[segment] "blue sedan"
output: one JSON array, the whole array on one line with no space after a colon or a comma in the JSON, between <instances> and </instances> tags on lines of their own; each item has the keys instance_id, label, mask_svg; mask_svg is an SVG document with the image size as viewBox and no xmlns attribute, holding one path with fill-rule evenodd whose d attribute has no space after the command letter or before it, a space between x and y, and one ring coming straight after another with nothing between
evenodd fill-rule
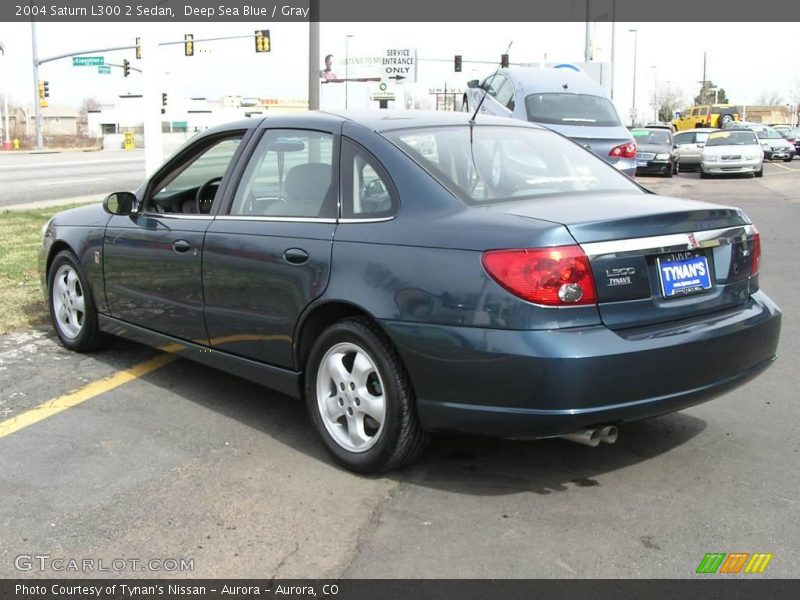
<instances>
[{"instance_id":1,"label":"blue sedan","mask_svg":"<svg viewBox=\"0 0 800 600\"><path fill-rule=\"evenodd\" d=\"M740 209L653 195L586 150L547 129L525 122L479 115L377 111L363 114L306 113L240 121L198 134L135 192L111 193L102 204L59 212L44 229L40 270L55 331L63 346L81 352L101 348L113 334L137 340L261 383L303 401L327 451L342 466L358 472L383 472L412 462L423 452L428 432L446 430L516 438L563 437L592 446L616 440L618 424L664 414L708 400L750 380L774 361L782 313L759 287L760 239L755 226Z\"/></svg>"}]
</instances>

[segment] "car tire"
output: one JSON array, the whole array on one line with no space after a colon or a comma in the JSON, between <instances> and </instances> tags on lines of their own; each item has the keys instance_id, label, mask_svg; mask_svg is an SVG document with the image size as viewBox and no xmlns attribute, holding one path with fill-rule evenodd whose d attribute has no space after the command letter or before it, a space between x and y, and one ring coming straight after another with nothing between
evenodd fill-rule
<instances>
[{"instance_id":1,"label":"car tire","mask_svg":"<svg viewBox=\"0 0 800 600\"><path fill-rule=\"evenodd\" d=\"M792 161L792 158L794 157L791 157L783 159L783 161L787 163Z\"/></svg>"},{"instance_id":2,"label":"car tire","mask_svg":"<svg viewBox=\"0 0 800 600\"><path fill-rule=\"evenodd\" d=\"M367 318L353 318L338 322L326 329L313 345L307 363L305 389L305 397L309 415L329 455L343 467L359 473L372 474L388 471L413 462L423 452L427 437L418 420L415 395L408 375L397 352L383 332Z\"/></svg>"},{"instance_id":3,"label":"car tire","mask_svg":"<svg viewBox=\"0 0 800 600\"><path fill-rule=\"evenodd\" d=\"M673 176L674 166L670 165L669 164L664 174L667 178L671 178Z\"/></svg>"},{"instance_id":4,"label":"car tire","mask_svg":"<svg viewBox=\"0 0 800 600\"><path fill-rule=\"evenodd\" d=\"M701 166L700 171L700 178L702 179L706 179L710 178L710 174L703 170Z\"/></svg>"},{"instance_id":5,"label":"car tire","mask_svg":"<svg viewBox=\"0 0 800 600\"><path fill-rule=\"evenodd\" d=\"M680 164L679 162L675 162L673 168L673 174L677 175L680 171Z\"/></svg>"},{"instance_id":6,"label":"car tire","mask_svg":"<svg viewBox=\"0 0 800 600\"><path fill-rule=\"evenodd\" d=\"M48 271L47 284L49 310L55 331L62 345L71 350L78 352L86 352L103 348L109 341L111 336L99 330L98 315L87 277L77 257L72 252L64 250L58 253L54 258Z\"/></svg>"},{"instance_id":7,"label":"car tire","mask_svg":"<svg viewBox=\"0 0 800 600\"><path fill-rule=\"evenodd\" d=\"M720 128L722 128L726 126L729 126L734 120L733 116L730 114L723 114L720 118Z\"/></svg>"},{"instance_id":8,"label":"car tire","mask_svg":"<svg viewBox=\"0 0 800 600\"><path fill-rule=\"evenodd\" d=\"M758 177L759 178L763 177L763 165L759 170L754 173L754 177Z\"/></svg>"}]
</instances>

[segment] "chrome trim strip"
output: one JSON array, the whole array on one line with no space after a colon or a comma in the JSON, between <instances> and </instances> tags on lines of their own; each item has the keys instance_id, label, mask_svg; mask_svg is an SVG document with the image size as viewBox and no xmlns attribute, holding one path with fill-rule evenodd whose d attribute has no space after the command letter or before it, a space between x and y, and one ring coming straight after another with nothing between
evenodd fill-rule
<instances>
[{"instance_id":1,"label":"chrome trim strip","mask_svg":"<svg viewBox=\"0 0 800 600\"><path fill-rule=\"evenodd\" d=\"M207 220L212 220L215 218L211 215L188 214L166 213L155 213L147 212L140 215L148 217L162 219L166 218L175 219Z\"/></svg>"},{"instance_id":2,"label":"chrome trim strip","mask_svg":"<svg viewBox=\"0 0 800 600\"><path fill-rule=\"evenodd\" d=\"M349 224L362 223L370 223L385 222L393 220L396 217L391 216L390 217L374 218L345 218L339 219L339 223Z\"/></svg>"},{"instance_id":3,"label":"chrome trim strip","mask_svg":"<svg viewBox=\"0 0 800 600\"><path fill-rule=\"evenodd\" d=\"M232 215L223 215L221 216L217 216L217 220L234 221L256 221L279 222L323 223L332 224L337 223L336 219L330 218L298 217L288 217L272 216L274 217L262 216Z\"/></svg>"},{"instance_id":4,"label":"chrome trim strip","mask_svg":"<svg viewBox=\"0 0 800 600\"><path fill-rule=\"evenodd\" d=\"M667 235L589 243L579 245L590 259L609 256L640 255L644 254L665 253L702 248L707 248L730 244L735 240L751 236L755 233L755 227L751 224L735 227ZM690 234L696 240L696 244L691 243Z\"/></svg>"}]
</instances>

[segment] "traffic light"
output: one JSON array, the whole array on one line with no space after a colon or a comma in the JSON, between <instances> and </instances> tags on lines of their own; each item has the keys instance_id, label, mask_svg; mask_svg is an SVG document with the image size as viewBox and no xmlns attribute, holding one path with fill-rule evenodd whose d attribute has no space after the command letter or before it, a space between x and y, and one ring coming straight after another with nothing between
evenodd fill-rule
<instances>
[{"instance_id":1,"label":"traffic light","mask_svg":"<svg viewBox=\"0 0 800 600\"><path fill-rule=\"evenodd\" d=\"M165 92L161 94L162 98L162 103L161 114L165 114L165 108L167 105L168 100L167 93L165 93Z\"/></svg>"},{"instance_id":2,"label":"traffic light","mask_svg":"<svg viewBox=\"0 0 800 600\"><path fill-rule=\"evenodd\" d=\"M140 37L136 37L135 40L135 56L138 61L142 58L141 39Z\"/></svg>"},{"instance_id":3,"label":"traffic light","mask_svg":"<svg viewBox=\"0 0 800 600\"><path fill-rule=\"evenodd\" d=\"M501 68L508 68L509 66L509 55L507 54L502 54L501 57Z\"/></svg>"},{"instance_id":4,"label":"traffic light","mask_svg":"<svg viewBox=\"0 0 800 600\"><path fill-rule=\"evenodd\" d=\"M123 73L124 77L128 77L130 74L130 63L127 59L123 59Z\"/></svg>"},{"instance_id":5,"label":"traffic light","mask_svg":"<svg viewBox=\"0 0 800 600\"><path fill-rule=\"evenodd\" d=\"M194 54L193 38L193 34L185 34L184 38L185 40L184 46L184 50L185 56L193 56Z\"/></svg>"},{"instance_id":6,"label":"traffic light","mask_svg":"<svg viewBox=\"0 0 800 600\"><path fill-rule=\"evenodd\" d=\"M43 81L39 80L38 87L39 103L40 107L47 107L49 104L46 98L49 97L49 84L47 81Z\"/></svg>"},{"instance_id":7,"label":"traffic light","mask_svg":"<svg viewBox=\"0 0 800 600\"><path fill-rule=\"evenodd\" d=\"M454 71L457 72L462 72L462 55L455 55L454 60Z\"/></svg>"},{"instance_id":8,"label":"traffic light","mask_svg":"<svg viewBox=\"0 0 800 600\"><path fill-rule=\"evenodd\" d=\"M258 53L271 51L270 34L270 30L255 30L255 51Z\"/></svg>"}]
</instances>

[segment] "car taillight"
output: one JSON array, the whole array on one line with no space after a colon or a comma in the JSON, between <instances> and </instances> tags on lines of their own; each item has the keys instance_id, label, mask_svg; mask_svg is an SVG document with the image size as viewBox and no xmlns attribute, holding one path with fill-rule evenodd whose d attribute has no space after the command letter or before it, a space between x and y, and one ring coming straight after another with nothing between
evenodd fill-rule
<instances>
[{"instance_id":1,"label":"car taillight","mask_svg":"<svg viewBox=\"0 0 800 600\"><path fill-rule=\"evenodd\" d=\"M754 236L753 253L751 275L755 275L758 273L760 265L761 248L760 239L760 235L756 228Z\"/></svg>"},{"instance_id":2,"label":"car taillight","mask_svg":"<svg viewBox=\"0 0 800 600\"><path fill-rule=\"evenodd\" d=\"M624 158L634 158L636 155L637 147L635 141L631 140L631 141L616 146L610 150L608 155L611 157Z\"/></svg>"},{"instance_id":3,"label":"car taillight","mask_svg":"<svg viewBox=\"0 0 800 600\"><path fill-rule=\"evenodd\" d=\"M499 284L513 294L527 301L539 304L557 306L583 305L596 303L597 296L588 258L578 245L547 248L493 250L484 252L482 262L487 273Z\"/></svg>"}]
</instances>

